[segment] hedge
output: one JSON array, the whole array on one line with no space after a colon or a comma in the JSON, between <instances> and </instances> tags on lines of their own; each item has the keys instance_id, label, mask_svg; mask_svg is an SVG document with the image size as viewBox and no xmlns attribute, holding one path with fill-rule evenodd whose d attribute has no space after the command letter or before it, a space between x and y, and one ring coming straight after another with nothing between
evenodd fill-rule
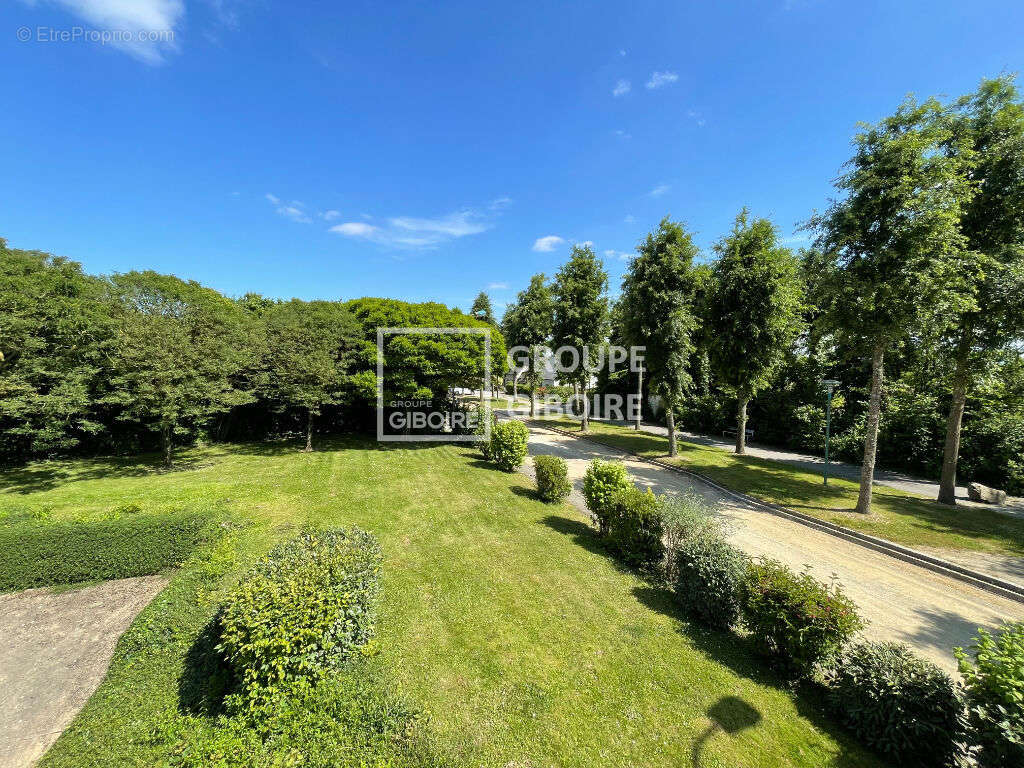
<instances>
[{"instance_id":1,"label":"hedge","mask_svg":"<svg viewBox=\"0 0 1024 768\"><path fill-rule=\"evenodd\" d=\"M499 468L507 472L514 472L519 468L526 456L529 434L528 428L520 421L512 419L496 423L492 426L489 449L489 457Z\"/></svg>"},{"instance_id":2,"label":"hedge","mask_svg":"<svg viewBox=\"0 0 1024 768\"><path fill-rule=\"evenodd\" d=\"M0 593L28 588L123 578L155 574L181 563L215 529L211 517L193 512L179 512L165 515L135 514L121 519L81 522L56 522L24 521L0 525Z\"/></svg>"},{"instance_id":3,"label":"hedge","mask_svg":"<svg viewBox=\"0 0 1024 768\"><path fill-rule=\"evenodd\" d=\"M668 554L674 576L673 585L676 599L687 612L707 624L722 629L728 629L737 622L740 614L740 594L748 567L748 558L744 553L730 545L724 538L710 531L706 531L680 541Z\"/></svg>"},{"instance_id":4,"label":"hedge","mask_svg":"<svg viewBox=\"0 0 1024 768\"><path fill-rule=\"evenodd\" d=\"M645 493L630 483L630 487L614 492L608 504L610 510L607 537L610 547L619 558L630 566L655 566L663 562L664 548L662 541L661 509L657 499L649 488Z\"/></svg>"},{"instance_id":5,"label":"hedge","mask_svg":"<svg viewBox=\"0 0 1024 768\"><path fill-rule=\"evenodd\" d=\"M538 495L544 502L556 502L562 500L570 494L572 489L571 483L568 479L568 470L566 461L559 457L548 455L539 455L534 457L534 462Z\"/></svg>"},{"instance_id":6,"label":"hedge","mask_svg":"<svg viewBox=\"0 0 1024 768\"><path fill-rule=\"evenodd\" d=\"M218 647L248 695L257 696L261 690L297 680L316 680L340 665L372 637L382 557L380 546L370 533L355 528L305 532L273 549L230 593L220 614L221 640Z\"/></svg>"}]
</instances>

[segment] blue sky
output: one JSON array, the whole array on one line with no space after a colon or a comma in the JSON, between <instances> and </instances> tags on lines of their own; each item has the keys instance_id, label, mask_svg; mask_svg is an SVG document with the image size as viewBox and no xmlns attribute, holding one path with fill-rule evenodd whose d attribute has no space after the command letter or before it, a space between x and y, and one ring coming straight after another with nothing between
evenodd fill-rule
<instances>
[{"instance_id":1,"label":"blue sky","mask_svg":"<svg viewBox=\"0 0 1024 768\"><path fill-rule=\"evenodd\" d=\"M980 79L1024 66L1024 3L950 0L756 0L705 2L488 3L484 2L281 2L258 0L6 0L0 6L0 70L5 98L0 120L4 183L0 185L0 233L12 246L50 251L73 258L95 274L147 267L201 281L234 296L250 290L281 297L340 298L376 295L468 306L477 290L488 290L499 310L537 271L555 272L573 242L591 241L607 263L614 292L636 242L666 214L688 223L705 249L725 232L741 206L772 218L795 246L794 225L826 202L858 121L872 121L892 111L906 93L954 96L972 90ZM56 39L76 29L155 32L155 42Z\"/></svg>"}]
</instances>

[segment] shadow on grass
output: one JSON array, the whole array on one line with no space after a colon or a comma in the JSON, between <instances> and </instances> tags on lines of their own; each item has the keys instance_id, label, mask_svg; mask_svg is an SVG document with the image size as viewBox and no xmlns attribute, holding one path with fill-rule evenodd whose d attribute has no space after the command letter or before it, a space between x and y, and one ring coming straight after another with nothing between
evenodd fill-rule
<instances>
[{"instance_id":1,"label":"shadow on grass","mask_svg":"<svg viewBox=\"0 0 1024 768\"><path fill-rule=\"evenodd\" d=\"M512 485L509 489L513 494L530 500L543 502L538 493L535 489L525 487L516 485Z\"/></svg>"},{"instance_id":2,"label":"shadow on grass","mask_svg":"<svg viewBox=\"0 0 1024 768\"><path fill-rule=\"evenodd\" d=\"M230 669L215 648L220 636L218 620L215 616L205 625L196 639L186 653L184 668L178 680L178 695L179 709L187 714L206 716L214 716L222 712L225 697L234 688L234 680Z\"/></svg>"},{"instance_id":3,"label":"shadow on grass","mask_svg":"<svg viewBox=\"0 0 1024 768\"><path fill-rule=\"evenodd\" d=\"M549 515L541 519L541 523L559 533L572 537L574 542L588 551L610 557L610 553L601 540L597 532L583 521L557 515ZM626 569L617 561L612 561L621 569Z\"/></svg>"},{"instance_id":4,"label":"shadow on grass","mask_svg":"<svg viewBox=\"0 0 1024 768\"><path fill-rule=\"evenodd\" d=\"M155 454L126 458L111 457L41 462L6 470L0 473L0 481L7 491L25 494L51 490L70 483L102 479L119 479L160 475L195 470L209 465L209 461L201 457L190 457L179 459L169 468L165 468L160 457Z\"/></svg>"}]
</instances>

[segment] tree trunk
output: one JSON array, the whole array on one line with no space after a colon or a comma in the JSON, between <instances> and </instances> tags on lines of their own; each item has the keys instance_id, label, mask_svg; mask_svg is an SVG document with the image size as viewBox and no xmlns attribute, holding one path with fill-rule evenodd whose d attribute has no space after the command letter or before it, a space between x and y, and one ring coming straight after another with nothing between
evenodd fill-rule
<instances>
[{"instance_id":1,"label":"tree trunk","mask_svg":"<svg viewBox=\"0 0 1024 768\"><path fill-rule=\"evenodd\" d=\"M669 445L669 457L677 457L677 443L674 419L673 403L666 403L666 423L668 431Z\"/></svg>"},{"instance_id":2,"label":"tree trunk","mask_svg":"<svg viewBox=\"0 0 1024 768\"><path fill-rule=\"evenodd\" d=\"M747 418L747 406L750 399L742 396L738 398L736 415L737 421L737 433L735 445L735 454L745 454L745 437Z\"/></svg>"},{"instance_id":3,"label":"tree trunk","mask_svg":"<svg viewBox=\"0 0 1024 768\"><path fill-rule=\"evenodd\" d=\"M581 425L580 432L587 432L589 425L589 405L587 399L587 386L585 382L581 386L583 405L581 417Z\"/></svg>"},{"instance_id":4,"label":"tree trunk","mask_svg":"<svg viewBox=\"0 0 1024 768\"><path fill-rule=\"evenodd\" d=\"M530 415L533 419L536 415L536 376L535 372L532 372L530 387Z\"/></svg>"},{"instance_id":5,"label":"tree trunk","mask_svg":"<svg viewBox=\"0 0 1024 768\"><path fill-rule=\"evenodd\" d=\"M172 435L171 427L168 425L161 428L161 441L163 457L163 466L168 469L172 467L173 452Z\"/></svg>"},{"instance_id":6,"label":"tree trunk","mask_svg":"<svg viewBox=\"0 0 1024 768\"><path fill-rule=\"evenodd\" d=\"M307 409L307 418L306 441L304 452L312 452L312 439L313 417L312 409Z\"/></svg>"},{"instance_id":7,"label":"tree trunk","mask_svg":"<svg viewBox=\"0 0 1024 768\"><path fill-rule=\"evenodd\" d=\"M938 498L939 503L955 505L956 500L955 494L957 467L960 445L962 420L965 408L967 390L966 375L966 361L961 359L957 364L956 379L953 390L951 406L948 419L943 461Z\"/></svg>"},{"instance_id":8,"label":"tree trunk","mask_svg":"<svg viewBox=\"0 0 1024 768\"><path fill-rule=\"evenodd\" d=\"M872 352L872 378L862 466L858 499L855 511L864 514L870 514L873 488L873 477L876 458L878 433L879 429L882 391L884 380L884 356L885 348L883 344L877 343Z\"/></svg>"},{"instance_id":9,"label":"tree trunk","mask_svg":"<svg viewBox=\"0 0 1024 768\"><path fill-rule=\"evenodd\" d=\"M513 402L514 406L517 402L518 396L518 380L521 373L513 373Z\"/></svg>"},{"instance_id":10,"label":"tree trunk","mask_svg":"<svg viewBox=\"0 0 1024 768\"><path fill-rule=\"evenodd\" d=\"M638 404L636 417L635 430L639 431L641 429L642 417L642 403L643 381L643 369L642 365L638 373L638 379L637 400Z\"/></svg>"}]
</instances>

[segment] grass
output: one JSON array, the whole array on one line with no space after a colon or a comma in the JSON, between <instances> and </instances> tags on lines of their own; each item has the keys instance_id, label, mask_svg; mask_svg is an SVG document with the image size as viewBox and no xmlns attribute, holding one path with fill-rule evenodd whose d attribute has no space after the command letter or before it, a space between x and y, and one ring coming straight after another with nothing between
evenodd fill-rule
<instances>
[{"instance_id":1,"label":"grass","mask_svg":"<svg viewBox=\"0 0 1024 768\"><path fill-rule=\"evenodd\" d=\"M827 521L906 545L984 551L1024 557L1024 520L979 508L963 506L951 507L901 490L875 485L873 493L873 513L867 516L854 512L859 484L845 479L830 478L828 487L823 486L821 475L780 462L752 456L739 456L724 449L679 440L677 458L669 461L708 477L723 486ZM668 438L663 436L635 430L631 427L591 420L588 435L607 444L641 456L668 460ZM564 427L578 427L579 420L562 416L549 419Z\"/></svg>"},{"instance_id":2,"label":"grass","mask_svg":"<svg viewBox=\"0 0 1024 768\"><path fill-rule=\"evenodd\" d=\"M431 733L454 764L513 766L872 766L881 764L823 718L818 700L786 690L737 638L688 625L666 594L614 565L574 507L537 502L525 476L503 474L484 464L469 446L422 444L385 447L350 438L305 455L288 446L222 446L183 453L184 470L162 473L147 462L97 460L38 464L0 476L0 515L66 520L103 517L114 505L134 501L146 511L213 508L231 525L219 541L193 556L120 640L107 679L42 762L42 766L130 766L163 764L181 743L211 727L218 694L209 677L212 661L210 620L223 595L253 561L302 524L361 526L377 534L385 553L384 596L375 649L403 697L429 713Z\"/></svg>"}]
</instances>

